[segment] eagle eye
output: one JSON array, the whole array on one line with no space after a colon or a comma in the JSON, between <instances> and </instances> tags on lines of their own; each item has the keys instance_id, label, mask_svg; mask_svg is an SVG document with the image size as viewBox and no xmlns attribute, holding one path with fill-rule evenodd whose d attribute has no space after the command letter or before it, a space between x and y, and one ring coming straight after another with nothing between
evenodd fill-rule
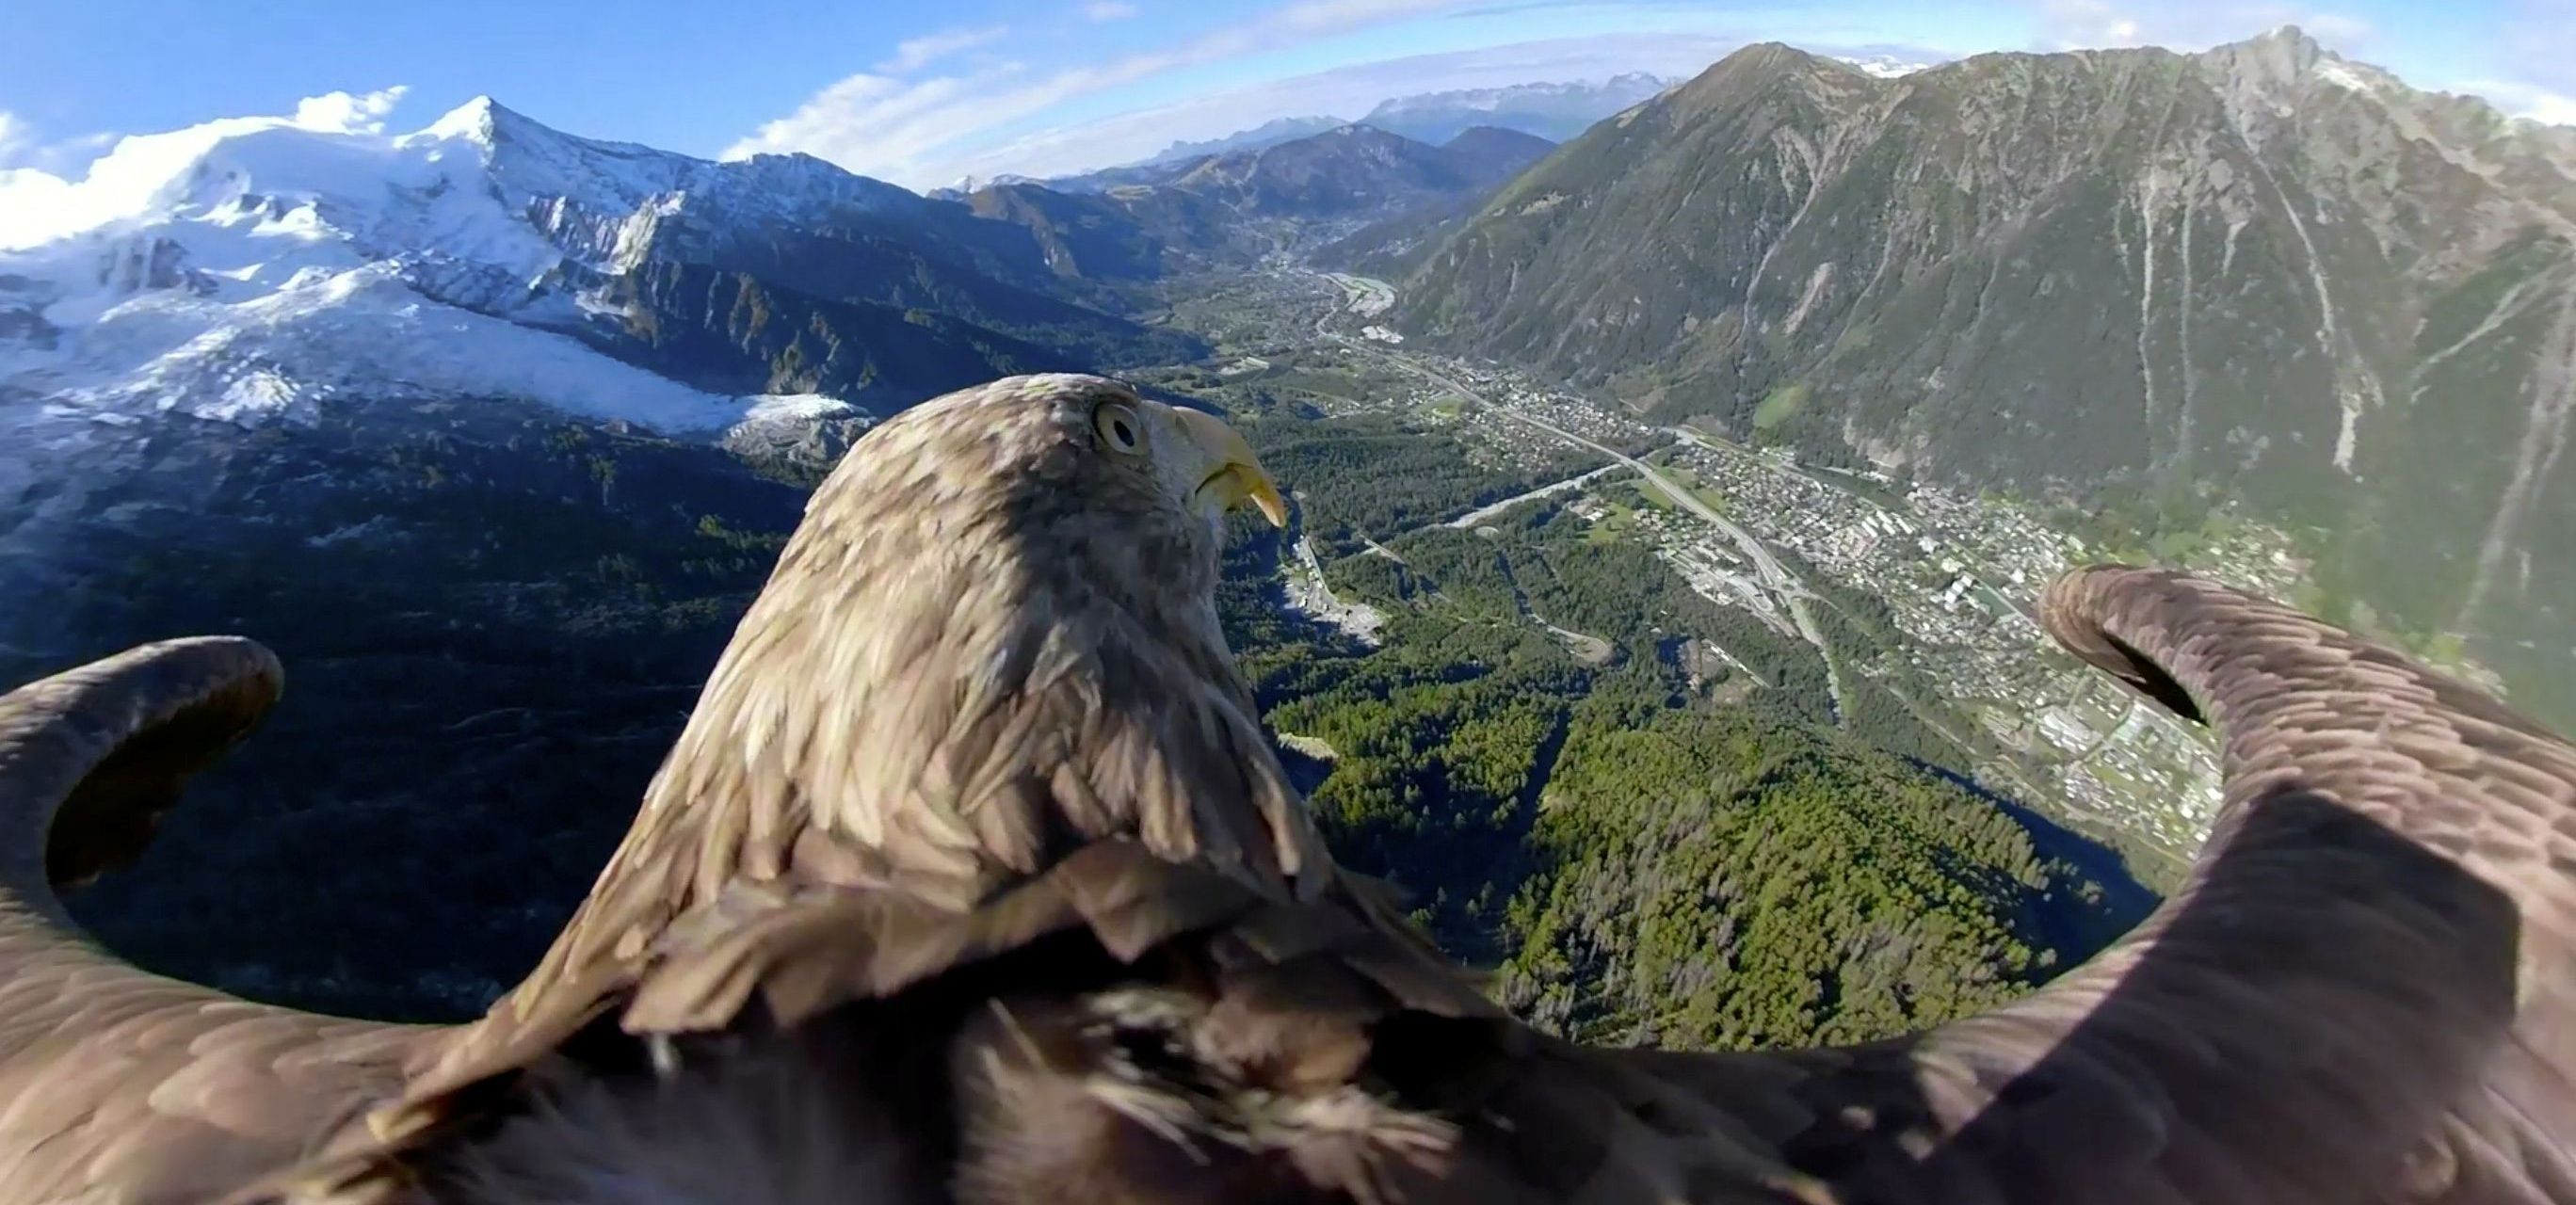
<instances>
[{"instance_id":1,"label":"eagle eye","mask_svg":"<svg viewBox=\"0 0 2576 1205\"><path fill-rule=\"evenodd\" d=\"M1142 425L1140 417L1134 408L1122 402L1104 402L1094 411L1093 422L1096 433L1116 451L1133 454L1141 450L1142 436Z\"/></svg>"}]
</instances>

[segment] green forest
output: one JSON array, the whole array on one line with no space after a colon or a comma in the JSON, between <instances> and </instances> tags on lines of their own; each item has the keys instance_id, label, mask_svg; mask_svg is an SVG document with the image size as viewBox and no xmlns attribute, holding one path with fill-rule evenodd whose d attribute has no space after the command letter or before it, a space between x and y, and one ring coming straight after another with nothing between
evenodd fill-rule
<instances>
[{"instance_id":1,"label":"green forest","mask_svg":"<svg viewBox=\"0 0 2576 1205\"><path fill-rule=\"evenodd\" d=\"M2134 924L2154 900L2109 855L2062 831L2036 832L2001 806L1917 764L1963 765L1961 744L1926 723L1906 695L1937 700L1926 682L1857 679L1842 729L1830 714L1823 661L1810 645L1692 592L1657 556L1632 542L1593 540L1583 519L1544 501L1511 510L1482 532L1431 526L1325 562L1333 589L1387 612L1383 644L1370 649L1280 610L1267 574L1282 538L1250 524L1235 529L1223 614L1270 720L1312 772L1311 801L1337 853L1358 869L1393 880L1446 950L1493 972L1503 999L1528 1020L1575 1037L1711 1048L1879 1037L1980 1009L2026 990ZM1896 640L1883 603L1828 592L1820 608L1839 648L1865 658ZM1378 531L1363 517L1381 504L1362 477L1341 490L1296 478L1310 529ZM1673 652L1685 639L1713 642L1744 667L1692 684ZM1532 618L1608 641L1613 656L1584 658ZM1415 494L1444 514L1472 508L1476 493Z\"/></svg>"}]
</instances>

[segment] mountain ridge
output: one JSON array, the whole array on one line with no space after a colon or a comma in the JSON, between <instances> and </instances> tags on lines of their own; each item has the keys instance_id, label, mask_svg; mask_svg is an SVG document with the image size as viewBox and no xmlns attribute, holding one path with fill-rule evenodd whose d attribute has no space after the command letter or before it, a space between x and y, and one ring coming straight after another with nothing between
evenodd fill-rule
<instances>
[{"instance_id":1,"label":"mountain ridge","mask_svg":"<svg viewBox=\"0 0 2576 1205\"><path fill-rule=\"evenodd\" d=\"M1274 118L1260 125L1206 140L1177 140L1148 158L1078 173L1034 181L1021 177L997 177L981 184L1036 183L1059 191L1094 192L1125 185L1164 183L1203 160L1228 153L1257 151L1353 125L1364 125L1434 146L1445 146L1467 130L1482 127L1509 130L1557 143L1679 81L1630 71L1595 81L1545 81L1500 87L1413 94L1382 100L1357 121L1319 115ZM955 191L961 196L977 189L963 186Z\"/></svg>"},{"instance_id":2,"label":"mountain ridge","mask_svg":"<svg viewBox=\"0 0 2576 1205\"><path fill-rule=\"evenodd\" d=\"M95 199L91 221L0 253L0 389L117 412L171 403L227 421L290 418L371 393L494 396L678 430L719 430L742 417L741 398L688 389L678 377L746 377L752 394L792 392L793 366L751 364L737 339L729 363L655 377L638 372L646 329L739 326L747 314L634 309L638 299L672 296L617 284L652 265L689 265L768 278L760 322L807 328L813 305L867 305L940 316L967 329L940 354L908 357L909 374L856 374L836 385L881 412L1026 362L1019 343L1052 344L1048 362L1166 356L1183 345L1106 310L1116 299L1058 274L1026 230L797 154L723 163L561 133L481 96L411 134L310 127L285 119L234 119L127 142L103 177L122 191ZM425 334L392 347L372 335L389 322L426 320Z\"/></svg>"},{"instance_id":3,"label":"mountain ridge","mask_svg":"<svg viewBox=\"0 0 2576 1205\"><path fill-rule=\"evenodd\" d=\"M1413 213L1448 210L1476 201L1555 148L1536 135L1490 126L1470 127L1439 147L1352 122L1308 137L1121 171L1115 184L1102 172L1079 183L991 185L961 198L976 213L1025 226L1058 272L1141 284L1192 268L1247 266L1280 248L1337 236L1353 225L1398 221Z\"/></svg>"},{"instance_id":4,"label":"mountain ridge","mask_svg":"<svg viewBox=\"0 0 2576 1205\"><path fill-rule=\"evenodd\" d=\"M1577 136L1593 124L1644 101L1680 81L1641 71L1617 74L1600 80L1532 83L1495 88L1452 90L1388 99L1358 120L1362 123L1436 145L1444 144L1466 129L1481 126L1509 129L1559 142Z\"/></svg>"},{"instance_id":5,"label":"mountain ridge","mask_svg":"<svg viewBox=\"0 0 2576 1205\"><path fill-rule=\"evenodd\" d=\"M1450 232L1401 290L1396 325L1434 344L1531 364L1613 394L1650 415L1708 420L1738 436L1792 443L1806 454L2099 506L2110 495L2139 498L2178 531L2228 502L2310 533L2322 603L2348 618L2418 633L2466 632L2488 660L2522 666L2515 689L2572 714L2569 581L2536 554L2546 532L2576 523L2576 461L2563 460L2576 333L2576 189L2564 138L2508 121L2477 100L2419 92L2288 29L2193 56L2158 49L1983 55L1889 79L1775 43L1752 47L1562 148Z\"/></svg>"}]
</instances>

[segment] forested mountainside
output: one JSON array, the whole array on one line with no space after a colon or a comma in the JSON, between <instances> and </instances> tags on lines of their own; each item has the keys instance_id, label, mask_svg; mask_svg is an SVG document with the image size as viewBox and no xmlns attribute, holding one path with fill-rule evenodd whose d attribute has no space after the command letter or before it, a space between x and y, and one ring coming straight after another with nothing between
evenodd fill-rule
<instances>
[{"instance_id":1,"label":"forested mountainside","mask_svg":"<svg viewBox=\"0 0 2576 1205\"><path fill-rule=\"evenodd\" d=\"M2563 455L2576 405L2576 131L2507 121L2477 99L2424 93L2286 30L2194 56L2153 49L1986 55L1888 80L1777 44L1749 48L1567 145L1410 261L1395 325L1437 345L1542 366L1665 421L1696 419L1821 460L2064 501L2120 516L2101 532L2110 543L2199 526L2209 507L2230 504L2290 528L2312 561L2310 606L2425 648L2464 632L2472 655L2501 671L2518 701L2564 724L2576 719L2575 459Z\"/></svg>"},{"instance_id":2,"label":"forested mountainside","mask_svg":"<svg viewBox=\"0 0 2576 1205\"><path fill-rule=\"evenodd\" d=\"M1472 531L1433 522L1602 463L1584 455L1497 474L1430 430L1375 417L1305 417L1258 385L1218 386L1266 460L1299 486L1299 528L1339 590L1387 616L1377 647L1280 611L1258 572L1264 536L1236 547L1221 602L1232 638L1283 742L1319 762L1311 802L1339 856L1400 884L1446 949L1499 972L1496 990L1525 1017L1585 1037L1714 1048L1887 1034L1980 1009L2071 965L2141 917L2154 900L2110 850L1926 769L1919 758L1957 755L1902 708L1876 708L1858 697L1839 732L1826 702L1825 665L1808 646L1699 595L1671 564L1548 500L1515 507ZM1720 665L1698 654L1720 641L1736 660Z\"/></svg>"}]
</instances>

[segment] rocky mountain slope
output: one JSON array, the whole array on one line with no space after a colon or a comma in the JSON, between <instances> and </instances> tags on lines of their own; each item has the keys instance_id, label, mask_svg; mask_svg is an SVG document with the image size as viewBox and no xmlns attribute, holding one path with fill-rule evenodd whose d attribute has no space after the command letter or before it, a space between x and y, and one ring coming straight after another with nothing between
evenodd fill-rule
<instances>
[{"instance_id":1,"label":"rocky mountain slope","mask_svg":"<svg viewBox=\"0 0 2576 1205\"><path fill-rule=\"evenodd\" d=\"M2287 29L2195 56L2152 49L1979 57L1890 79L1778 45L1747 48L1682 87L1594 129L1512 184L1424 257L1401 300L1401 327L1434 343L1542 365L1667 419L1703 418L1741 436L1793 442L1810 454L2140 514L2146 527L2188 532L2212 505L2231 503L2295 529L2314 558L2315 605L2430 647L2462 635L2530 707L2576 719L2575 459L2563 456L2576 406L2576 131L2506 121L2477 99L2422 93Z\"/></svg>"}]
</instances>

